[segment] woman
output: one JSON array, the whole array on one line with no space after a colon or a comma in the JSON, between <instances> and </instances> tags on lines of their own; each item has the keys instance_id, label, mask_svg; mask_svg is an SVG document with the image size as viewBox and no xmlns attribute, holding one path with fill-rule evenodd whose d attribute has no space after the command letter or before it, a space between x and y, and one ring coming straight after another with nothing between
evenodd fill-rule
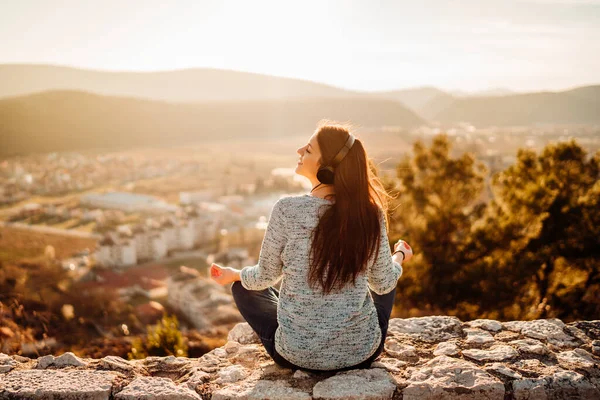
<instances>
[{"instance_id":1,"label":"woman","mask_svg":"<svg viewBox=\"0 0 600 400\"><path fill-rule=\"evenodd\" d=\"M319 126L306 145L298 149L299 159L295 172L309 179L313 187L309 194L281 198L273 207L261 249L258 264L237 270L212 264L209 270L213 279L223 285L232 283L232 294L240 312L259 337L268 353L279 366L313 372L350 370L356 368L368 368L383 350L398 279L402 273L401 263L410 259L413 250L400 240L391 255L387 234L387 195L379 180L371 171L368 158L362 143L343 126L330 124ZM280 292L271 286L283 278Z\"/></svg>"}]
</instances>

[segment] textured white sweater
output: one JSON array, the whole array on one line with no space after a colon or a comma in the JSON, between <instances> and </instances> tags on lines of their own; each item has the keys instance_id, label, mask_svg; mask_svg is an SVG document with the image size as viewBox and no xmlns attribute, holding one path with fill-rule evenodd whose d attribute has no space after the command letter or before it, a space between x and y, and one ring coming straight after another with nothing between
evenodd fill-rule
<instances>
[{"instance_id":1,"label":"textured white sweater","mask_svg":"<svg viewBox=\"0 0 600 400\"><path fill-rule=\"evenodd\" d=\"M381 334L377 314L369 288L378 294L385 294L394 289L402 272L401 265L393 261L383 216L380 212L381 236L380 250L369 262L368 273L359 274L355 287L350 281L341 292L335 292L325 295L320 288L313 290L308 283L308 276L311 235L325 209L334 203L328 200L307 195L283 197L273 207L261 249L257 265L244 267L241 271L241 285L248 290L263 290L282 279L278 308L278 326L275 336L275 348L279 354L299 367L318 370L331 370L355 365L364 361L374 354L381 341Z\"/></svg>"}]
</instances>

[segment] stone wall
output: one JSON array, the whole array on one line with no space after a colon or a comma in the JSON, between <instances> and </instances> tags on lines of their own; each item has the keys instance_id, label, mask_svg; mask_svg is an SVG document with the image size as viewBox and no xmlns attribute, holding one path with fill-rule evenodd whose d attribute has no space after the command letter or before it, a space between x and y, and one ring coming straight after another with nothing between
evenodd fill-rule
<instances>
[{"instance_id":1,"label":"stone wall","mask_svg":"<svg viewBox=\"0 0 600 400\"><path fill-rule=\"evenodd\" d=\"M81 359L70 353L33 359L17 356L0 355L0 399L240 399L499 399L600 399L600 321L582 321L565 324L557 319L501 322L490 320L476 320L463 323L455 317L434 316L391 320L385 350L369 369L332 373L309 374L303 371L280 368L269 357L248 324L240 323L230 330L227 344L196 359L169 357L150 357L143 360L128 361L112 356L101 359Z\"/></svg>"}]
</instances>

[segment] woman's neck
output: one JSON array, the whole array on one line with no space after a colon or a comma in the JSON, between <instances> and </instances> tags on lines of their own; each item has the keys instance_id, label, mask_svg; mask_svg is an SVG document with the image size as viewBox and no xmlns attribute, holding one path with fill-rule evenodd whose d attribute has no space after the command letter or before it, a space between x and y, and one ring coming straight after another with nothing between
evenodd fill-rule
<instances>
[{"instance_id":1,"label":"woman's neck","mask_svg":"<svg viewBox=\"0 0 600 400\"><path fill-rule=\"evenodd\" d=\"M333 185L328 184L316 183L318 184L314 185L309 194L310 195L314 197L324 198L330 197L335 195L334 189Z\"/></svg>"}]
</instances>

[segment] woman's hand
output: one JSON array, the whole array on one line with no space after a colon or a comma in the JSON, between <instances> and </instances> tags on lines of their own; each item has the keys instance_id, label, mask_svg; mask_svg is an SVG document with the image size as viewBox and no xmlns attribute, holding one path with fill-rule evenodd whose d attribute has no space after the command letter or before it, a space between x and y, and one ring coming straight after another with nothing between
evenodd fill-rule
<instances>
[{"instance_id":1,"label":"woman's hand","mask_svg":"<svg viewBox=\"0 0 600 400\"><path fill-rule=\"evenodd\" d=\"M409 244L402 240L399 240L394 246L394 252L398 251L402 251L404 254L404 258L401 262L407 262L412 258L413 254L412 248ZM402 253L398 253L396 254L400 254Z\"/></svg>"},{"instance_id":2,"label":"woman's hand","mask_svg":"<svg viewBox=\"0 0 600 400\"><path fill-rule=\"evenodd\" d=\"M212 279L216 282L221 285L225 285L239 280L239 271L233 268L227 267L222 267L218 265L213 263L209 269L209 274Z\"/></svg>"}]
</instances>

